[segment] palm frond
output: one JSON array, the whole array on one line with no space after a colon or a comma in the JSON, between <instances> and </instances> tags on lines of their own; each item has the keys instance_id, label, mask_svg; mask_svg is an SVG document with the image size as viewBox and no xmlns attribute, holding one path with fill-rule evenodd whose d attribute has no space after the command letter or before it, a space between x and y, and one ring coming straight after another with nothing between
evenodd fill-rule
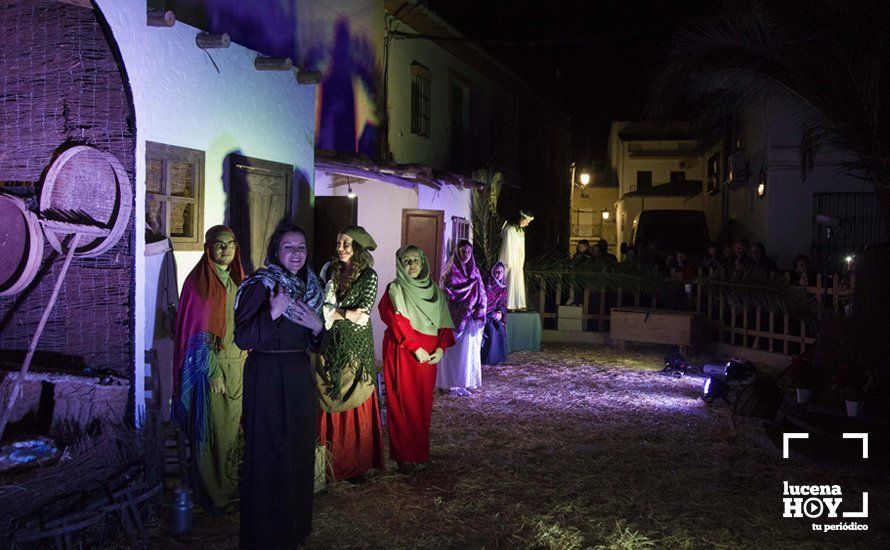
<instances>
[{"instance_id":1,"label":"palm frond","mask_svg":"<svg viewBox=\"0 0 890 550\"><path fill-rule=\"evenodd\" d=\"M473 240L475 253L480 269L487 271L497 260L500 248L500 231L503 221L497 213L497 203L503 182L503 175L491 168L484 168L473 173L474 180L484 184L485 188L473 190L471 209Z\"/></svg>"},{"instance_id":2,"label":"palm frond","mask_svg":"<svg viewBox=\"0 0 890 550\"><path fill-rule=\"evenodd\" d=\"M722 274L701 277L696 280L704 292L710 292L717 298L721 298L726 302L745 307L758 308L769 313L784 314L803 320L813 320L817 313L816 301L807 296L803 288L790 285L784 276L763 274L754 272L738 276Z\"/></svg>"},{"instance_id":3,"label":"palm frond","mask_svg":"<svg viewBox=\"0 0 890 550\"><path fill-rule=\"evenodd\" d=\"M647 116L669 120L672 109L685 101L698 101L706 107L699 112L702 123L695 126L709 130L714 127L710 123L753 103L777 102L803 126L817 129L823 136L822 143L849 152L854 159L856 171L871 179L877 186L890 187L890 118L881 104L890 87L890 71L886 71L886 62L890 57L890 41L886 35L890 26L890 3L871 0L786 0L779 2L764 0L728 1L720 12L701 17L675 33L650 91Z\"/></svg>"},{"instance_id":4,"label":"palm frond","mask_svg":"<svg viewBox=\"0 0 890 550\"><path fill-rule=\"evenodd\" d=\"M548 254L526 262L525 272L529 289L538 290L542 284L549 288L560 286L566 288L571 287L593 289L620 290L658 295L663 294L668 287L669 281L655 270L637 263L625 262L609 265L593 261L578 262L556 254Z\"/></svg>"}]
</instances>

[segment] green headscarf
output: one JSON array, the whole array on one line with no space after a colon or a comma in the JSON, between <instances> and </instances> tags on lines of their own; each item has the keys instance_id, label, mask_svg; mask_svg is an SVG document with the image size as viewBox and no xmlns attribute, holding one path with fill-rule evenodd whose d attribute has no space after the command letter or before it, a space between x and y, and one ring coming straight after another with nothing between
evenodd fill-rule
<instances>
[{"instance_id":1,"label":"green headscarf","mask_svg":"<svg viewBox=\"0 0 890 550\"><path fill-rule=\"evenodd\" d=\"M415 331L428 335L437 335L440 328L450 328L454 327L443 293L430 277L429 264L423 250L414 246L408 246L396 252L397 273L396 280L389 285L389 295L396 312L406 317ZM420 273L416 279L412 278L402 264L402 253L410 248L419 251L423 265Z\"/></svg>"}]
</instances>

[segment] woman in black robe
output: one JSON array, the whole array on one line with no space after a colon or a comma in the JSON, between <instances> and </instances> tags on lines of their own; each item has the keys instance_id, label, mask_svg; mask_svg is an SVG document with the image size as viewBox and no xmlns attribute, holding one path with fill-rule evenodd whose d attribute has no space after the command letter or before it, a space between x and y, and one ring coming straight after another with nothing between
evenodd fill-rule
<instances>
[{"instance_id":1,"label":"woman in black robe","mask_svg":"<svg viewBox=\"0 0 890 550\"><path fill-rule=\"evenodd\" d=\"M241 547L263 549L294 548L307 538L311 530L315 451L316 389L308 351L316 349L324 325L319 315L322 304L322 288L319 280L306 265L308 251L305 234L298 226L284 225L277 229L270 239L265 267L258 270L240 285L235 304L235 340L240 349L250 349L245 365L242 421L244 426L245 444L240 487Z\"/></svg>"}]
</instances>

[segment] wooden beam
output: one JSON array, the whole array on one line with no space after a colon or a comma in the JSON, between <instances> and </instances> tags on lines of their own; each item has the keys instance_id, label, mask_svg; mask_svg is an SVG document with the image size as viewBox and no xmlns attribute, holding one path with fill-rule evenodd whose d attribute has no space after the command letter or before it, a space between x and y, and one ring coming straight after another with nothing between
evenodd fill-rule
<instances>
[{"instance_id":1,"label":"wooden beam","mask_svg":"<svg viewBox=\"0 0 890 550\"><path fill-rule=\"evenodd\" d=\"M394 176L374 172L370 172L355 168L327 166L323 165L317 165L317 168L330 175L338 174L353 177L360 178L366 180L375 180L396 185L401 187L412 188L416 187L416 184L408 180Z\"/></svg>"},{"instance_id":2,"label":"wooden beam","mask_svg":"<svg viewBox=\"0 0 890 550\"><path fill-rule=\"evenodd\" d=\"M93 10L94 6L91 0L56 0L57 2L76 6Z\"/></svg>"}]
</instances>

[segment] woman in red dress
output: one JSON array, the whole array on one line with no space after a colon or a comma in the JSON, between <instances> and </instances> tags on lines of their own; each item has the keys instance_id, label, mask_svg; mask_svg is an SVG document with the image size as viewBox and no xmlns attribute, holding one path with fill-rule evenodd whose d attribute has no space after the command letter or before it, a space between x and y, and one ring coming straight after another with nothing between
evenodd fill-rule
<instances>
[{"instance_id":1,"label":"woman in red dress","mask_svg":"<svg viewBox=\"0 0 890 550\"><path fill-rule=\"evenodd\" d=\"M454 344L453 325L443 293L431 279L429 265L423 251L417 247L410 245L397 252L397 277L389 285L378 306L382 321L387 325L383 343L384 376L387 395L387 424L389 435L391 456L398 464L401 472L409 474L425 469L429 458L431 412L436 376L436 366L446 348Z\"/></svg>"}]
</instances>

